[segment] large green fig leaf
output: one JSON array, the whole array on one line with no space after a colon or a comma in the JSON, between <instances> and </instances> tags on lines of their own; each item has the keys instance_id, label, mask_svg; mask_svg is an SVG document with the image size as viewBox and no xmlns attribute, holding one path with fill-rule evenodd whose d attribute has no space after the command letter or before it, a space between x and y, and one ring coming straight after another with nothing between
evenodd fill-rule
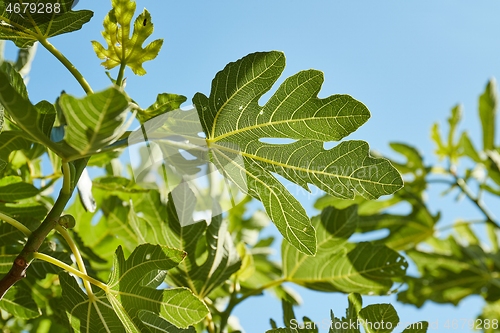
<instances>
[{"instance_id":1,"label":"large green fig leaf","mask_svg":"<svg viewBox=\"0 0 500 333\"><path fill-rule=\"evenodd\" d=\"M315 290L330 291L355 292L367 294L375 293L379 294L387 292L393 284L393 278L399 278L404 276L407 266L405 259L396 252L383 245L374 245L366 242L357 244L346 242L356 229L358 217L356 213L356 207L351 206L343 210L338 210L332 207L325 209L320 216L313 217L312 222L317 231L318 245L318 252L315 257L308 256L300 252L287 242L283 242L282 249L283 273L287 281L293 282Z\"/></svg>"},{"instance_id":2,"label":"large green fig leaf","mask_svg":"<svg viewBox=\"0 0 500 333\"><path fill-rule=\"evenodd\" d=\"M78 332L150 332L149 328L155 321L172 324L178 327L185 328L202 320L208 312L205 305L187 289L182 288L159 290L146 284L144 278L149 272L161 270L166 271L178 265L185 256L184 252L157 245L143 244L136 248L126 261L121 246L117 249L114 262L114 267L108 283L108 289L96 293L91 297L85 295L74 279L65 273L60 275L61 283L63 290L63 299L68 317L74 330ZM159 332L167 332L165 329Z\"/></svg>"},{"instance_id":3,"label":"large green fig leaf","mask_svg":"<svg viewBox=\"0 0 500 333\"><path fill-rule=\"evenodd\" d=\"M78 30L93 17L93 13L88 10L72 11L73 0L0 0L0 39L12 40L18 47L23 48L30 47L38 40L45 40L51 37Z\"/></svg>"},{"instance_id":4,"label":"large green fig leaf","mask_svg":"<svg viewBox=\"0 0 500 333\"><path fill-rule=\"evenodd\" d=\"M104 30L102 34L107 43L108 49L105 49L98 41L91 41L97 56L101 59L105 60L102 64L106 69L111 69L119 65L126 65L130 67L136 75L143 75L147 73L141 65L145 62L154 59L158 54L163 43L162 39L155 40L143 48L143 44L148 37L153 33L153 26L149 12L145 9L134 21L132 37L130 34L130 27L131 21L136 9L136 2L128 0L112 0L113 9L108 14L103 21Z\"/></svg>"},{"instance_id":5,"label":"large green fig leaf","mask_svg":"<svg viewBox=\"0 0 500 333\"><path fill-rule=\"evenodd\" d=\"M363 104L346 95L335 95L322 99L317 97L323 81L323 74L315 70L303 71L285 80L264 106L259 106L259 99L270 89L284 70L285 58L279 51L251 54L229 65L214 78L210 97L198 93L193 99L205 134L211 161L224 176L264 204L267 212L285 239L302 252L311 255L316 252L315 232L302 206L276 178L273 174L278 174L308 190L309 183L335 196L352 199L358 194L371 199L392 193L402 187L402 180L399 174L386 159L370 157L368 145L362 141L347 141L330 150L323 149L323 142L339 140L351 133L368 120L371 114ZM277 144L261 142L270 138L285 138L298 141L288 144ZM235 156L241 156L244 162L236 161Z\"/></svg>"}]
</instances>

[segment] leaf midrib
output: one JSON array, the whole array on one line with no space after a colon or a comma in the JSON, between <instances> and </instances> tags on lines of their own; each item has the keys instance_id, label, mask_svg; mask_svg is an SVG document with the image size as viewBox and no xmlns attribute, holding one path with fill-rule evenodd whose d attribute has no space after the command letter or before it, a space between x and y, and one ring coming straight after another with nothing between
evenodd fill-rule
<instances>
[{"instance_id":1,"label":"leaf midrib","mask_svg":"<svg viewBox=\"0 0 500 333\"><path fill-rule=\"evenodd\" d=\"M313 171L309 169L299 167L287 164L282 163L242 151L223 146L214 143L208 147L212 148L215 152L220 151L226 151L238 155L238 154L246 157L250 159L259 161L286 169L290 169L295 170L309 174L318 175L316 174L324 175L330 177L335 177L349 180L350 181L357 181L365 183L374 184L385 186L397 186L397 185L381 183L358 178L330 173L323 171ZM334 161L330 165L339 159L352 152L352 150L347 153L341 155ZM355 150L363 148L361 146L357 146ZM358 170L359 169L355 169L351 174ZM233 161L229 158L225 158L228 160ZM365 165L361 166L365 168ZM222 154L220 155L226 156Z\"/></svg>"},{"instance_id":2,"label":"leaf midrib","mask_svg":"<svg viewBox=\"0 0 500 333\"><path fill-rule=\"evenodd\" d=\"M293 123L300 122L304 122L310 120L326 120L336 118L345 118L362 117L365 115L359 115L334 116L314 117L316 116L297 119L289 119L270 122L270 121L264 123L253 125L239 129L234 130L223 134L218 136L211 139L206 139L207 143L214 143L228 137L245 132L265 127L272 127L276 125Z\"/></svg>"},{"instance_id":3,"label":"leaf midrib","mask_svg":"<svg viewBox=\"0 0 500 333\"><path fill-rule=\"evenodd\" d=\"M98 119L97 117L97 122L93 131L92 137L88 139L88 143L86 147L84 148L82 152L84 155L88 153L92 148L94 144L94 141L96 141L96 137L100 134L100 130L102 126L104 120L108 114L108 112L100 112ZM114 94L111 94L111 96L107 98L107 100L104 105L103 110L109 111L109 106L111 102L115 96ZM94 108L95 110L94 104L90 103ZM88 125L87 128L89 128Z\"/></svg>"}]
</instances>

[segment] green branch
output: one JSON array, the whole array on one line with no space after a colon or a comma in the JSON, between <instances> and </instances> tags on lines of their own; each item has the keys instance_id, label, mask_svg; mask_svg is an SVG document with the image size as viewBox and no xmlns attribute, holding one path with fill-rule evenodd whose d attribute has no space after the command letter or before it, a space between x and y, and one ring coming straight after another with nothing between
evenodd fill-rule
<instances>
[{"instance_id":1,"label":"green branch","mask_svg":"<svg viewBox=\"0 0 500 333\"><path fill-rule=\"evenodd\" d=\"M495 220L489 211L480 198L474 196L474 195L467 185L467 184L464 179L460 178L454 174L453 174L455 178L456 182L456 184L469 199L470 200L474 203L477 208L483 213L487 220L487 222L494 224L497 228L500 228L500 226Z\"/></svg>"}]
</instances>

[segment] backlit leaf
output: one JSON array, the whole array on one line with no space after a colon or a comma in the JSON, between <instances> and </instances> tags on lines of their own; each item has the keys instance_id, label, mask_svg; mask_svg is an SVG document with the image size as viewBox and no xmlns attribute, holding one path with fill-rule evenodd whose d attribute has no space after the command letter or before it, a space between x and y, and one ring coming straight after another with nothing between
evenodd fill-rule
<instances>
[{"instance_id":1,"label":"backlit leaf","mask_svg":"<svg viewBox=\"0 0 500 333\"><path fill-rule=\"evenodd\" d=\"M112 0L113 9L108 13L103 22L104 30L102 34L109 48L105 49L98 41L91 41L97 55L100 59L105 60L102 64L106 69L111 69L119 65L126 65L130 67L136 75L143 75L147 73L141 64L157 57L163 43L163 39L158 39L143 47L144 42L153 32L153 25L151 21L151 16L146 9L134 20L132 36L130 36L130 26L136 7L136 2L128 0Z\"/></svg>"},{"instance_id":2,"label":"backlit leaf","mask_svg":"<svg viewBox=\"0 0 500 333\"><path fill-rule=\"evenodd\" d=\"M309 219L301 205L271 173L276 173L306 189L312 184L335 196L352 199L357 194L370 198L392 193L402 187L401 177L387 160L370 157L368 145L361 141L347 141L330 150L323 149L323 142L341 139L354 131L369 119L370 113L363 104L346 95L335 95L322 99L316 97L323 82L323 73L314 70L302 71L286 80L264 106L259 105L259 99L270 89L284 70L285 62L284 54L277 52L251 54L229 65L215 76L209 98L199 93L193 99L199 115L212 161L223 175L234 182L244 191L263 202L267 212L284 237L299 250L310 255L316 253L316 240ZM284 138L298 140L293 143L279 145L260 141L269 138ZM242 156L243 163L237 162L235 156Z\"/></svg>"},{"instance_id":3,"label":"backlit leaf","mask_svg":"<svg viewBox=\"0 0 500 333\"><path fill-rule=\"evenodd\" d=\"M0 274L4 274L8 273L11 268L13 263L17 256L18 255L0 255ZM0 244L0 245L4 246L3 242Z\"/></svg>"},{"instance_id":4,"label":"backlit leaf","mask_svg":"<svg viewBox=\"0 0 500 333\"><path fill-rule=\"evenodd\" d=\"M239 269L241 264L239 256L230 235L227 230L227 221L223 221L220 215L213 218L208 228L205 221L184 225L182 225L179 219L179 212L184 209L180 206L175 204L171 193L167 207L168 213L168 236L171 240L171 246L182 249L187 252L187 257L178 267L171 271L168 279L176 285L189 285L194 292L201 297L205 296L220 285ZM198 243L207 248L207 256L204 262L198 263L197 256L201 255L196 250L200 245ZM188 206L194 196L186 186L182 192L188 199L184 201ZM205 238L200 237L205 231Z\"/></svg>"},{"instance_id":5,"label":"backlit leaf","mask_svg":"<svg viewBox=\"0 0 500 333\"><path fill-rule=\"evenodd\" d=\"M473 294L483 295L489 301L495 301L500 299L500 279L493 273L500 267L500 263L497 258L498 254L487 252L479 246L471 244L466 246L458 244L451 235L447 240L439 239L433 244L434 252L425 252L414 250L407 252L410 258L414 261L420 272L420 277L409 276L405 278L408 285L408 289L398 294L398 300L414 304L419 307L429 300L439 303L447 303L458 304L463 298Z\"/></svg>"},{"instance_id":6,"label":"backlit leaf","mask_svg":"<svg viewBox=\"0 0 500 333\"><path fill-rule=\"evenodd\" d=\"M180 263L186 254L181 251L175 250L164 247L146 244L139 246L126 261L120 248L117 250L113 272L108 283L111 289L109 299L114 309L123 322L124 318L137 323L136 318L141 311L159 312L159 316L181 328L185 328L202 320L208 312L205 305L186 288L159 290L143 287L140 282L145 273L154 270L168 270L176 266Z\"/></svg>"},{"instance_id":7,"label":"backlit leaf","mask_svg":"<svg viewBox=\"0 0 500 333\"><path fill-rule=\"evenodd\" d=\"M55 117L55 111L52 113L46 106L45 102L41 102L36 106L33 105L19 87L16 88L15 82L11 83L10 75L2 70L0 70L0 102L4 107L10 118L14 120L15 124L25 132L25 138L37 142L42 143L56 152L60 151L59 145L51 141L49 136L46 130L54 123Z\"/></svg>"}]
</instances>

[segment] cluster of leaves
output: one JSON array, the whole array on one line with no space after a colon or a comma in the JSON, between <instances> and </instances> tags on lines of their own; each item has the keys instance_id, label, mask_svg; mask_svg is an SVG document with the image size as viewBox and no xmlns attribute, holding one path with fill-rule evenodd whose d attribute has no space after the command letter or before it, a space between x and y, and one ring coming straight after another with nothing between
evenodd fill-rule
<instances>
[{"instance_id":1,"label":"cluster of leaves","mask_svg":"<svg viewBox=\"0 0 500 333\"><path fill-rule=\"evenodd\" d=\"M307 189L310 183L339 198L354 198L356 193L370 199L394 192L403 186L400 175L386 159L370 157L366 142L347 141L330 150L322 148L325 141L339 140L354 131L370 117L366 107L349 96L336 95L323 99L317 97L323 80L322 73L312 70L301 72L286 80L264 107L257 101L278 79L285 66L284 54L277 52L255 53L230 64L215 77L210 96L198 94L193 98L209 153L208 162L249 196L225 217L218 215L207 221L181 222L180 214L191 218L196 197L188 188L182 187L183 206L174 203L173 194L153 189L145 183L138 184L115 168L105 167L106 175L93 181L92 193L79 179L86 166L118 166L121 149L131 134L127 114L132 111L142 123L158 121L156 117L179 107L186 99L180 95L161 93L153 105L142 110L123 90L123 75L126 65L137 74L144 74L142 63L155 57L161 46L161 39L142 47L153 30L150 14L145 11L136 18L132 34L130 27L135 10L135 2L112 0L113 8L105 18L103 35L108 45L107 49L93 41L94 49L107 69L121 66L111 88L95 93L76 70L71 71L87 93L87 97L77 98L64 93L53 103L45 100L32 105L18 66L4 61L0 71L0 102L2 106L0 142L0 155L4 163L0 175L0 206L2 233L1 273L10 275L19 257L30 263L26 278L7 289L0 306L5 312L3 325L13 331L20 327L34 331L102 331L125 332L169 331L190 332L194 330L225 331L233 308L242 301L269 288L281 298L297 303L292 293L281 285L287 281L318 290L385 294L391 287L394 279L403 277L407 266L404 258L384 245L348 242L358 223L356 209L325 209L321 216L310 219L300 204L273 174L277 174ZM69 62L46 40L57 34L77 30L93 16L89 11L71 11L72 1L59 1L61 12L47 16L27 13L22 17L8 9L11 3L1 1L1 36L24 48L38 41L67 66ZM273 239L261 240L257 234L271 219L285 238L282 247L283 267L268 260ZM243 218L251 197L261 201L267 213L258 218ZM289 138L297 141L287 145L264 143L261 138ZM41 166L43 156L49 156L53 174L43 174ZM82 201L66 206L77 183ZM53 197L54 183L63 178L60 195ZM74 22L63 29L53 30L66 20ZM54 219L59 222L48 229Z\"/></svg>"},{"instance_id":2,"label":"cluster of leaves","mask_svg":"<svg viewBox=\"0 0 500 333\"><path fill-rule=\"evenodd\" d=\"M478 152L465 131L457 142L454 136L462 114L459 106L452 110L448 140L442 140L436 124L431 135L438 146L437 155L448 161L448 167L428 166L415 148L398 142L390 146L407 159L403 164L370 154L366 141L345 141L330 149L322 148L326 141L340 141L366 122L371 115L364 105L346 94L317 98L324 76L317 70L302 71L284 81L263 107L258 101L275 84L285 68L285 56L279 52L256 52L228 65L214 77L209 96L198 93L192 98L197 114L174 111L187 100L184 96L161 92L153 105L143 109L125 92L124 73L127 66L137 75L144 75L143 63L156 57L163 43L160 39L142 47L153 31L151 16L145 9L132 23L137 5L131 0L112 0L112 9L105 18L103 35L107 48L94 40L93 48L107 70L120 67L110 89L94 93L83 77L47 39L56 35L77 30L92 17L92 11L72 11L72 0L56 0L62 11L51 15L17 14L8 7L23 0L0 0L0 38L12 41L21 48L38 41L67 67L88 95L80 99L63 93L54 101L31 102L21 72L26 63L25 50L21 50L18 62L0 61L0 232L0 290L6 290L0 301L0 325L11 332L31 331L42 332L237 332L242 330L230 317L236 305L267 290L282 299L286 328L277 328L273 321L271 332L318 332L308 317L298 329L292 307L300 302L294 292L283 285L287 281L313 290L350 294L346 318L331 317L331 323L366 322L391 322L390 333L400 320L390 304L377 304L362 308L361 295L392 293L395 281L408 287L398 294L399 300L420 306L427 300L456 303L471 293L482 294L488 302L481 317L497 318L499 297L497 223L481 201L481 193L500 194L500 150L495 144L496 85L492 81L480 99L479 113L483 128L483 150ZM174 131L176 116L195 123L195 133L176 132L183 140L151 136L146 143L163 145L176 154L176 161L166 158L167 169L152 167L151 174L182 179L208 165L247 196L230 211L195 221L198 196L185 185L170 191L156 187L157 178L135 177L134 168L119 157L123 149L152 128ZM492 245L488 249L465 220L456 225L456 235L438 239L439 214L432 214L424 199L426 189L437 178L469 198L483 214ZM311 184L328 193L315 203L321 214L311 218L279 178L308 190ZM274 238L260 238L261 230L272 222L283 237L280 264L271 260ZM387 228L387 236L367 242L354 242L350 236ZM17 264L24 261L29 263L25 278L19 274L16 284L8 282ZM408 264L403 253L420 268L421 277L406 276ZM411 205L409 214L394 214L390 208L404 202ZM100 168L102 176L93 180L84 177L86 167ZM427 323L406 328L403 332L427 332ZM360 328L347 329L332 327L329 332L360 332ZM68 204L74 189L78 187L81 199ZM42 169L42 159L49 158L53 172ZM141 123L139 131L128 130L135 118ZM293 143L275 144L269 139L293 139ZM264 211L250 207L255 200L261 201ZM472 182L478 184L478 194L473 194L468 185ZM173 123L163 124L164 115L173 115ZM468 159L470 168L457 166L462 159ZM63 184L58 195L54 194L60 178ZM182 157L187 150L195 159ZM382 200L372 201L383 195L392 195ZM376 332L365 325L365 332Z\"/></svg>"},{"instance_id":3,"label":"cluster of leaves","mask_svg":"<svg viewBox=\"0 0 500 333\"><path fill-rule=\"evenodd\" d=\"M406 276L403 280L407 287L397 295L399 301L413 304L419 307L428 301L457 304L466 297L474 294L483 296L486 302L485 308L478 318L493 320L499 318L498 303L500 296L498 271L500 267L498 240L498 230L500 223L488 209L484 200L498 200L499 191L500 147L495 143L496 115L498 104L496 81L490 80L478 100L478 114L482 128L482 149L477 149L466 130L457 135L463 111L460 105L453 107L448 122L449 128L444 140L437 123L432 127L431 136L436 145L436 157L443 162L432 165L424 164L424 158L415 147L401 143L392 143L391 148L405 158L404 163L392 162L405 177L405 188L385 200L370 201L360 198L350 202L327 196L316 201L316 208L322 209L328 205L343 209L357 203L360 217L358 232L365 233L375 230L387 230L389 234L373 242L385 244L395 250L404 251L420 272L420 276ZM456 194L456 200L466 199L477 209L481 217L469 220L459 219L453 224L437 225L441 218L440 213L432 214L424 199L429 186L446 186L443 195ZM411 204L411 211L405 215L392 213L389 209L403 202ZM486 332L498 332L498 329L490 328Z\"/></svg>"}]
</instances>

